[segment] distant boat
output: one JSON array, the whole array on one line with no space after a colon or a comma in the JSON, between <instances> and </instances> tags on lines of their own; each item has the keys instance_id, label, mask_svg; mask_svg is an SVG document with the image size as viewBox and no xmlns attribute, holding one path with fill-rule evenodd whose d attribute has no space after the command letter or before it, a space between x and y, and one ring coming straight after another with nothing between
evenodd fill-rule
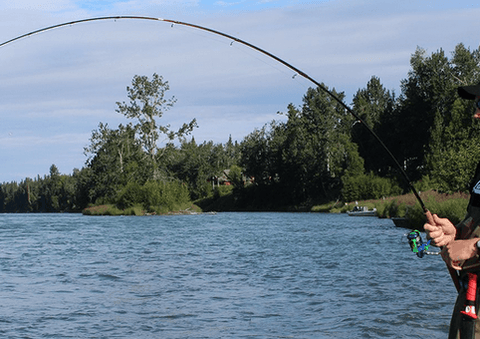
<instances>
[{"instance_id":1,"label":"distant boat","mask_svg":"<svg viewBox=\"0 0 480 339\"><path fill-rule=\"evenodd\" d=\"M377 216L377 212L376 208L374 208L371 210L367 209L369 208L365 206L355 206L353 210L352 211L348 211L347 214L350 216Z\"/></svg>"}]
</instances>

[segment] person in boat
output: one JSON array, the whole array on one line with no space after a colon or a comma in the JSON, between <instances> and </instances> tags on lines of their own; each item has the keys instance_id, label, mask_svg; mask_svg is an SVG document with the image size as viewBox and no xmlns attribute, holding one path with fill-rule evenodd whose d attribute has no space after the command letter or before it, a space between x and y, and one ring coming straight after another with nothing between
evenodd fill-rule
<instances>
[{"instance_id":1,"label":"person in boat","mask_svg":"<svg viewBox=\"0 0 480 339\"><path fill-rule=\"evenodd\" d=\"M479 162L470 186L470 198L465 219L455 226L446 218L441 218L435 214L424 226L427 235L435 246L442 247L442 257L446 264L459 272L460 290L454 308L450 324L449 339L460 338L480 338L480 319L477 320L480 299L479 292L474 283L478 282L476 286L480 287L480 279L476 279L480 271L480 184L480 164ZM474 100L475 106L474 119L480 119L480 84L472 86L465 86L457 88L460 97L469 100ZM467 292L469 282L472 288Z\"/></svg>"}]
</instances>

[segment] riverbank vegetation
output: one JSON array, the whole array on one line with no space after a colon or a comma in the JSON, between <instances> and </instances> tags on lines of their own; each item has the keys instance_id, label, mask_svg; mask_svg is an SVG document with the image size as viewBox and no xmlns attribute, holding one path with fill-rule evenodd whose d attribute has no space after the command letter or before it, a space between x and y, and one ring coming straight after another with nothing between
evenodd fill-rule
<instances>
[{"instance_id":1,"label":"riverbank vegetation","mask_svg":"<svg viewBox=\"0 0 480 339\"><path fill-rule=\"evenodd\" d=\"M379 199L364 200L347 203L327 204L315 206L311 207L312 212L344 213L353 209L354 205L366 206L370 209L376 208L378 217L383 218L406 218L411 228L422 229L426 219L423 211L413 193L409 193L403 195ZM426 192L420 192L420 196L424 202L428 210L442 217L448 218L455 224L459 222L464 218L469 199L469 194L460 192L451 194L443 193L437 191L431 190Z\"/></svg>"},{"instance_id":2,"label":"riverbank vegetation","mask_svg":"<svg viewBox=\"0 0 480 339\"><path fill-rule=\"evenodd\" d=\"M85 147L86 163L82 169L74 169L72 175L60 174L53 164L48 175L18 182L3 183L0 187L0 212L83 212L87 214L155 214L189 210L193 204L205 211L218 210L274 210L343 211L352 206L352 201L362 201L376 207L383 217L406 216L414 221L420 215L413 203L402 200L409 189L384 150L362 125L319 87L307 89L301 106L288 105L285 112L279 112L281 118L267 123L249 134L240 142L230 139L223 144L210 141L197 142L191 135L197 124L195 118L176 130L161 124L161 117L174 106L176 99L168 95L169 83L155 73L151 78L136 75L127 89L128 102L117 102L117 113L123 115L128 123L112 128L101 121ZM384 87L378 77L374 76L354 95L351 106L383 141L420 191L424 192L427 204L432 203L431 210L444 216L456 216L465 210L465 196L480 154L480 126L472 122L472 102L459 99L456 90L458 86L478 83L480 79L480 51L469 49L459 43L449 58L441 49L429 55L419 47L411 56L411 69L401 83L399 96ZM344 94L322 84L343 100ZM433 205L444 198L443 204Z\"/></svg>"}]
</instances>

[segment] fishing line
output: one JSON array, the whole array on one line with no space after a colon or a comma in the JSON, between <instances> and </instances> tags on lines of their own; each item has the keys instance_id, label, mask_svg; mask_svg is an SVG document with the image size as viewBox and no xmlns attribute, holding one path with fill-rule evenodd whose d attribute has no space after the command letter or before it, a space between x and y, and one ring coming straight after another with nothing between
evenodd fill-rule
<instances>
[{"instance_id":1,"label":"fishing line","mask_svg":"<svg viewBox=\"0 0 480 339\"><path fill-rule=\"evenodd\" d=\"M271 63L271 58L267 58L263 55L262 54L254 53L251 48L245 48L245 46L241 44L239 44L234 41L230 44L230 47L243 54L258 61L267 66L287 76L287 77L294 78L296 73L289 72L291 73L286 72L284 68L279 67L275 64Z\"/></svg>"},{"instance_id":2,"label":"fishing line","mask_svg":"<svg viewBox=\"0 0 480 339\"><path fill-rule=\"evenodd\" d=\"M248 56L249 57L253 58L258 61L267 66L272 68L277 71L287 76L292 76L292 74L289 74L282 69L279 68L256 55L255 55L249 51L251 51L250 49L240 48L241 45L237 44L234 41L230 46L230 48L234 48L235 50Z\"/></svg>"},{"instance_id":3,"label":"fishing line","mask_svg":"<svg viewBox=\"0 0 480 339\"><path fill-rule=\"evenodd\" d=\"M299 80L304 78L297 77L298 73L290 73L286 72L283 68L277 67L276 64L271 63L271 58L266 57L262 54L254 53L251 48L249 48L242 44L236 43L238 42L234 40L230 40L226 41L220 37L217 38L217 35L208 34L202 30L192 30L187 28L180 25L172 24L170 29L176 29L186 33L192 34L214 42L219 43L226 47L233 48L240 53L252 58L282 74L295 80L295 84L300 88L304 89L309 86L306 82L302 84ZM260 56L264 56L263 58Z\"/></svg>"}]
</instances>

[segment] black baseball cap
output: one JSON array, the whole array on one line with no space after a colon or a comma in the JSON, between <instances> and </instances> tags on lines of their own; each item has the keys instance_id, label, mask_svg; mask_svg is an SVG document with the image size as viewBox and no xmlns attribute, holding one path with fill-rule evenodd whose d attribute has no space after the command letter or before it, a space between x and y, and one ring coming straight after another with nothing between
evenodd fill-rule
<instances>
[{"instance_id":1,"label":"black baseball cap","mask_svg":"<svg viewBox=\"0 0 480 339\"><path fill-rule=\"evenodd\" d=\"M475 85L458 87L458 93L460 97L469 100L475 100L477 96L480 96L480 83L477 85Z\"/></svg>"}]
</instances>

